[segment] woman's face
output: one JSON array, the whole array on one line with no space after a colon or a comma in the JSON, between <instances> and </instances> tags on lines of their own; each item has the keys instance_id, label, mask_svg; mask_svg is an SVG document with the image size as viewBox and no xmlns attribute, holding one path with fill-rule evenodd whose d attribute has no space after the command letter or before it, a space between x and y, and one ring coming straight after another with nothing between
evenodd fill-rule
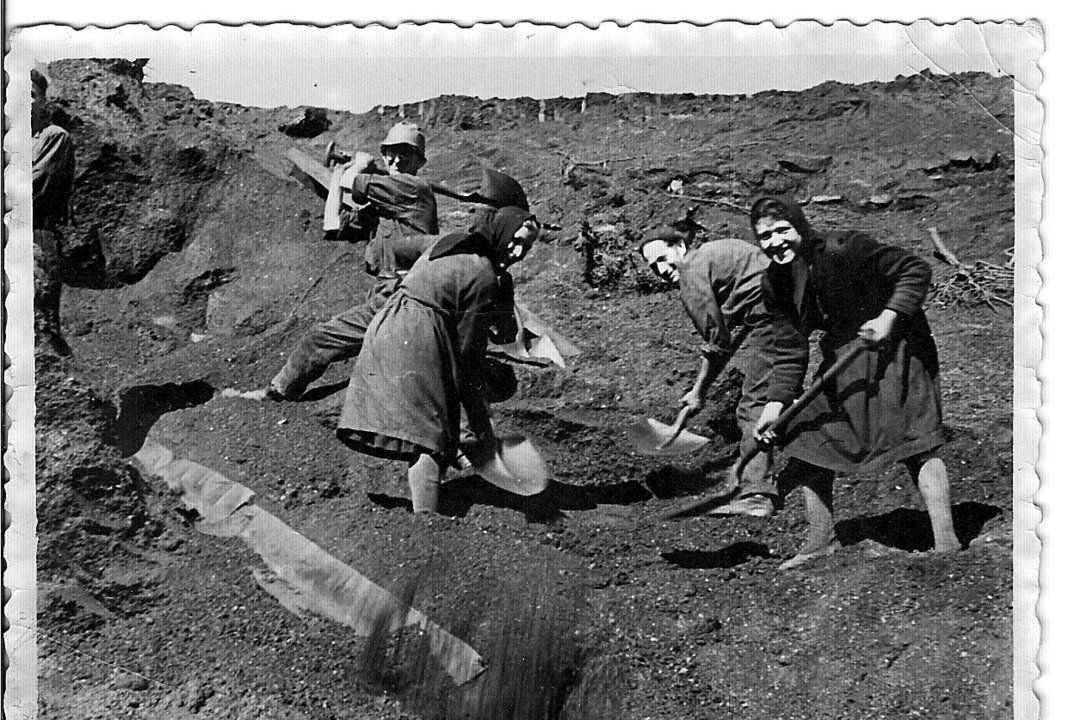
<instances>
[{"instance_id":1,"label":"woman's face","mask_svg":"<svg viewBox=\"0 0 1068 720\"><path fill-rule=\"evenodd\" d=\"M523 223L509 242L502 263L503 267L507 267L523 259L530 248L537 239L540 233L540 225L536 220L530 219Z\"/></svg>"},{"instance_id":2,"label":"woman's face","mask_svg":"<svg viewBox=\"0 0 1068 720\"><path fill-rule=\"evenodd\" d=\"M774 262L778 264L786 264L791 262L796 256L800 250L802 239L799 233L789 221L770 217L762 217L755 223L754 230L756 237L763 252Z\"/></svg>"},{"instance_id":3,"label":"woman's face","mask_svg":"<svg viewBox=\"0 0 1068 720\"><path fill-rule=\"evenodd\" d=\"M686 252L686 247L684 243L676 243L670 244L662 240L652 240L644 245L641 249L644 258L650 268L658 277L667 282L672 283L677 282L679 278L679 269Z\"/></svg>"}]
</instances>

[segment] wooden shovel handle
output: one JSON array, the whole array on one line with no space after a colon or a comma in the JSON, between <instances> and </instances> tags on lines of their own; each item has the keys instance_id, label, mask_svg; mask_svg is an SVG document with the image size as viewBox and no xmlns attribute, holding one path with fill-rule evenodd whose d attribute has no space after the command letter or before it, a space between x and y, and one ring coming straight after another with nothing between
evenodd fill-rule
<instances>
[{"instance_id":1,"label":"wooden shovel handle","mask_svg":"<svg viewBox=\"0 0 1068 720\"><path fill-rule=\"evenodd\" d=\"M768 429L777 433L783 429L820 393L827 382L835 377L848 365L860 355L867 350L866 346L858 342L846 353L842 355L820 376L816 379L808 389L783 412ZM736 470L739 476L744 467L763 449L758 445L749 450L740 460Z\"/></svg>"},{"instance_id":2,"label":"wooden shovel handle","mask_svg":"<svg viewBox=\"0 0 1068 720\"><path fill-rule=\"evenodd\" d=\"M686 423L692 415L696 412L696 408L689 406L684 406L679 412L675 421L672 426L672 434L670 438L658 446L657 449L661 450L672 444L679 436L685 427ZM749 334L751 329L748 325L745 325L731 338L731 357L737 352ZM726 363L723 363L717 371L716 376L722 369ZM709 384L715 379L715 375L707 380Z\"/></svg>"},{"instance_id":3,"label":"wooden shovel handle","mask_svg":"<svg viewBox=\"0 0 1068 720\"><path fill-rule=\"evenodd\" d=\"M694 412L695 408L688 406L684 406L679 412L672 426L672 433L669 438L657 446L657 450L662 450L672 444L681 434L687 421Z\"/></svg>"},{"instance_id":4,"label":"wooden shovel handle","mask_svg":"<svg viewBox=\"0 0 1068 720\"><path fill-rule=\"evenodd\" d=\"M462 193L451 189L439 183L431 182L430 187L434 193L465 202L485 202L477 192L467 193ZM388 176L388 171L375 166L371 170L371 174L384 176Z\"/></svg>"},{"instance_id":5,"label":"wooden shovel handle","mask_svg":"<svg viewBox=\"0 0 1068 720\"><path fill-rule=\"evenodd\" d=\"M769 429L777 432L782 429L798 415L816 396L828 381L834 378L850 363L867 350L866 346L859 342L841 356L820 376L814 381L812 385L779 416ZM696 513L720 503L723 499L729 497L739 490L742 470L765 448L755 445L742 455L738 463L731 471L726 483L713 494L702 496L679 508L664 515L667 520Z\"/></svg>"}]
</instances>

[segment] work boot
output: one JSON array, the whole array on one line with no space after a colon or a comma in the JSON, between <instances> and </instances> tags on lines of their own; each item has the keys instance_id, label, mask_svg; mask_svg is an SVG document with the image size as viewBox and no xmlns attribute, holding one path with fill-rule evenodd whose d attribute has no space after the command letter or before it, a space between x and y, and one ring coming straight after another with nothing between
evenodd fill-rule
<instances>
[{"instance_id":1,"label":"work boot","mask_svg":"<svg viewBox=\"0 0 1068 720\"><path fill-rule=\"evenodd\" d=\"M710 510L705 514L714 515L739 515L764 518L773 516L776 511L775 504L772 498L766 495L755 494L735 498Z\"/></svg>"}]
</instances>

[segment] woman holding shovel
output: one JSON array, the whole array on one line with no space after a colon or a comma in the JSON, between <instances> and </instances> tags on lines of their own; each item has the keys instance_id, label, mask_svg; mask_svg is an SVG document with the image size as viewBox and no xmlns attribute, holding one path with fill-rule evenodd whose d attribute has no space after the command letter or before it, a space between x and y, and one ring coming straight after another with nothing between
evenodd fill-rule
<instances>
[{"instance_id":1,"label":"woman holding shovel","mask_svg":"<svg viewBox=\"0 0 1068 720\"><path fill-rule=\"evenodd\" d=\"M764 197L751 206L750 224L762 250L771 260L762 285L764 303L775 318L773 371L766 404L753 431L757 441L782 443L787 454L800 462L809 526L807 541L798 554L781 567L789 568L834 551L838 545L834 531L832 491L834 472L849 472L903 462L923 496L933 528L936 552L960 550L952 522L947 469L936 452L946 439L942 423L937 350L921 306L930 282L930 266L901 248L882 244L857 231L820 235L811 228L797 203L785 197ZM840 357L851 353L858 342L868 349L849 361L779 437L775 422L785 406L798 396L808 366L808 338L816 329L825 332L820 342L824 370Z\"/></svg>"},{"instance_id":2,"label":"woman holding shovel","mask_svg":"<svg viewBox=\"0 0 1068 720\"><path fill-rule=\"evenodd\" d=\"M435 512L438 507L438 489L459 448L461 407L466 414L481 449L493 447L493 431L483 393L482 369L488 340L508 341L507 334L515 334L513 286L507 267L523 258L541 230L532 213L511 205L483 215L468 232L446 235L418 260L368 327L362 350L353 369L337 431L338 438L361 453L409 462L408 477L414 512ZM478 450L465 448L465 454L478 456Z\"/></svg>"},{"instance_id":3,"label":"woman holding shovel","mask_svg":"<svg viewBox=\"0 0 1068 720\"><path fill-rule=\"evenodd\" d=\"M675 429L703 408L709 387L725 365L734 358L734 363L744 374L742 393L736 412L737 421L742 434L739 450L743 456L758 443L752 433L755 422L768 399L766 395L772 364L766 347L771 337L772 317L764 307L761 296L761 280L769 262L759 248L743 240L731 238L712 241L688 252L686 235L668 226L642 241L639 250L654 273L667 282L678 282L683 306L704 342L701 347L701 363L692 389L681 398L682 407ZM741 469L740 487L736 493L726 496L709 510L709 514L769 517L775 513L778 495L772 472L771 451L767 447Z\"/></svg>"}]
</instances>

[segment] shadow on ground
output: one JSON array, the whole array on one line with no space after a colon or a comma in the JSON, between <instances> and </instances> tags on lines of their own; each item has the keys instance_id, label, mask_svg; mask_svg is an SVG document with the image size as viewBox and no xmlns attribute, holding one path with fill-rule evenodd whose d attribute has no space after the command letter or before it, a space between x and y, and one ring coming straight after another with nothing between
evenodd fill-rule
<instances>
[{"instance_id":1,"label":"shadow on ground","mask_svg":"<svg viewBox=\"0 0 1068 720\"><path fill-rule=\"evenodd\" d=\"M649 473L645 479L645 485L656 499L670 499L698 495L721 483L726 477L735 460L732 455L708 461L697 468L682 468L671 465L665 465Z\"/></svg>"},{"instance_id":2,"label":"shadow on ground","mask_svg":"<svg viewBox=\"0 0 1068 720\"><path fill-rule=\"evenodd\" d=\"M108 441L117 448L124 457L132 456L141 448L152 426L166 413L199 405L208 402L214 395L214 387L203 379L189 382L134 386L119 392L118 413L107 434Z\"/></svg>"},{"instance_id":3,"label":"shadow on ground","mask_svg":"<svg viewBox=\"0 0 1068 720\"><path fill-rule=\"evenodd\" d=\"M701 467L694 469L664 466L648 474L644 481L633 480L601 485L576 485L553 481L541 494L524 497L507 492L475 475L465 476L448 481L442 486L440 498L440 512L455 517L465 517L476 504L513 510L524 514L528 522L545 523L564 517L563 513L570 511L591 511L603 505L630 505L656 499L666 499L698 495L719 484L734 460L730 457L704 463ZM410 505L409 501L382 494L371 494L370 499L381 506L390 509Z\"/></svg>"},{"instance_id":4,"label":"shadow on ground","mask_svg":"<svg viewBox=\"0 0 1068 720\"><path fill-rule=\"evenodd\" d=\"M680 550L661 553L661 557L667 562L682 568L693 569L731 568L743 564L753 558L767 558L772 556L766 544L749 541L741 541L713 551Z\"/></svg>"},{"instance_id":5,"label":"shadow on ground","mask_svg":"<svg viewBox=\"0 0 1068 720\"><path fill-rule=\"evenodd\" d=\"M851 545L867 540L892 548L909 551L928 551L935 545L928 515L922 510L900 508L881 515L844 520L836 524L837 534L843 545ZM987 522L1002 514L1002 510L996 506L971 501L958 504L953 507L954 528L963 546L967 547L982 531Z\"/></svg>"},{"instance_id":6,"label":"shadow on ground","mask_svg":"<svg viewBox=\"0 0 1068 720\"><path fill-rule=\"evenodd\" d=\"M345 390L348 385L348 380L313 387L307 390L297 401L300 402L311 402L323 400L336 393Z\"/></svg>"},{"instance_id":7,"label":"shadow on ground","mask_svg":"<svg viewBox=\"0 0 1068 720\"><path fill-rule=\"evenodd\" d=\"M627 505L646 501L654 497L640 481L630 481L600 486L579 486L551 481L545 491L533 496L521 496L504 491L474 474L449 481L442 486L439 500L441 513L455 517L465 517L476 504L512 510L523 513L528 522L544 523L564 517L564 511L590 511L601 505ZM411 506L410 501L380 493L367 496L375 503L387 509Z\"/></svg>"}]
</instances>

